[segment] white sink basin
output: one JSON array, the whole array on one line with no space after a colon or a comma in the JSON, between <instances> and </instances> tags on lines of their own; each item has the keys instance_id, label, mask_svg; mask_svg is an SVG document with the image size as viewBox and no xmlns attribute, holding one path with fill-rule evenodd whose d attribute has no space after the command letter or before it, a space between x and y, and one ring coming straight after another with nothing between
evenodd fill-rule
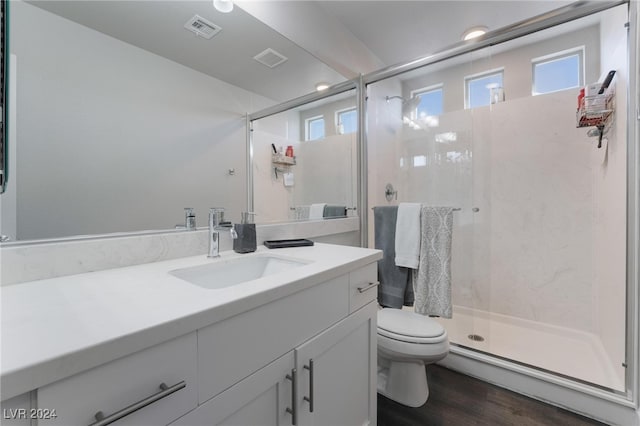
<instances>
[{"instance_id":1,"label":"white sink basin","mask_svg":"<svg viewBox=\"0 0 640 426\"><path fill-rule=\"evenodd\" d=\"M295 259L297 260L270 255L248 255L250 256L225 260L217 260L209 264L174 270L169 272L173 276L207 289L218 289L233 286L270 275L276 274L285 271L311 263L306 261Z\"/></svg>"}]
</instances>

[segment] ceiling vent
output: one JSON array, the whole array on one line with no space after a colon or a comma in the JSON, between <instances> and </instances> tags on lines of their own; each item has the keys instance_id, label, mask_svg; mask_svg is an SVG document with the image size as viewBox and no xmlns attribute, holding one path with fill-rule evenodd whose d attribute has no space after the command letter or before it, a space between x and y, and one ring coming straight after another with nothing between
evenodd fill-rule
<instances>
[{"instance_id":1,"label":"ceiling vent","mask_svg":"<svg viewBox=\"0 0 640 426\"><path fill-rule=\"evenodd\" d=\"M205 19L198 15L195 15L183 26L188 30L206 39L210 39L219 32L220 32L222 28Z\"/></svg>"},{"instance_id":2,"label":"ceiling vent","mask_svg":"<svg viewBox=\"0 0 640 426\"><path fill-rule=\"evenodd\" d=\"M270 48L267 48L262 52L255 56L254 55L254 59L264 65L270 68L273 68L285 62L288 58Z\"/></svg>"}]
</instances>

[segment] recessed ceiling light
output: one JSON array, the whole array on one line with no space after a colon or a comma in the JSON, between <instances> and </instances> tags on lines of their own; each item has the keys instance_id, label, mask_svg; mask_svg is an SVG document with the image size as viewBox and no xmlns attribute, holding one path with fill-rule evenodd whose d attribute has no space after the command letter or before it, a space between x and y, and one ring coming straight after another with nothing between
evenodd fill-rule
<instances>
[{"instance_id":1,"label":"recessed ceiling light","mask_svg":"<svg viewBox=\"0 0 640 426\"><path fill-rule=\"evenodd\" d=\"M234 0L213 0L213 5L217 11L224 13L228 13L232 11L234 6L233 1Z\"/></svg>"},{"instance_id":2,"label":"recessed ceiling light","mask_svg":"<svg viewBox=\"0 0 640 426\"><path fill-rule=\"evenodd\" d=\"M476 26L471 28L470 28L463 33L462 39L465 41L473 39L483 35L489 30L486 26Z\"/></svg>"},{"instance_id":3,"label":"recessed ceiling light","mask_svg":"<svg viewBox=\"0 0 640 426\"><path fill-rule=\"evenodd\" d=\"M316 91L323 91L329 88L331 86L327 83L319 83L317 84L316 85Z\"/></svg>"}]
</instances>

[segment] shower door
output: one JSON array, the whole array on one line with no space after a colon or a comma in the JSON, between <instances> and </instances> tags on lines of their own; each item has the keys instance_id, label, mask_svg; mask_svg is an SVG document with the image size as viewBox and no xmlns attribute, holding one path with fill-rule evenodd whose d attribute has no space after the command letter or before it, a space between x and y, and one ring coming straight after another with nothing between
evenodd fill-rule
<instances>
[{"instance_id":1,"label":"shower door","mask_svg":"<svg viewBox=\"0 0 640 426\"><path fill-rule=\"evenodd\" d=\"M473 354L490 359L500 358L525 367L533 374L550 374L624 395L626 388L625 379L626 242L627 146L626 131L627 43L624 24L629 16L624 5L584 18L367 84L367 141L369 168L368 198L371 206L411 202L455 207L451 256L452 319L437 319L446 327L454 352ZM603 80L610 70L617 70L616 77L603 94L612 113L600 129L581 128L576 116L580 87ZM373 216L369 215L369 243L373 246ZM396 190L388 202L384 193L388 183Z\"/></svg>"}]
</instances>

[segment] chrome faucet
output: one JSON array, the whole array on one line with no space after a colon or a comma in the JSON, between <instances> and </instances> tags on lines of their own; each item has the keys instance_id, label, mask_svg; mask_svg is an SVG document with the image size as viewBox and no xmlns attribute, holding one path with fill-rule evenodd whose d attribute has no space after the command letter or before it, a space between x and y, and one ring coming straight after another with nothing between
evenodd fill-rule
<instances>
[{"instance_id":1,"label":"chrome faucet","mask_svg":"<svg viewBox=\"0 0 640 426\"><path fill-rule=\"evenodd\" d=\"M188 231L195 231L196 229L196 216L193 208L184 208L185 212L185 224L183 225L179 224L174 227L177 229L184 229Z\"/></svg>"},{"instance_id":2,"label":"chrome faucet","mask_svg":"<svg viewBox=\"0 0 640 426\"><path fill-rule=\"evenodd\" d=\"M215 258L220 256L219 251L219 246L220 230L229 230L232 238L238 238L234 228L230 224L226 225L224 223L224 208L210 208L209 215L209 224L208 235L209 243L208 258Z\"/></svg>"}]
</instances>

